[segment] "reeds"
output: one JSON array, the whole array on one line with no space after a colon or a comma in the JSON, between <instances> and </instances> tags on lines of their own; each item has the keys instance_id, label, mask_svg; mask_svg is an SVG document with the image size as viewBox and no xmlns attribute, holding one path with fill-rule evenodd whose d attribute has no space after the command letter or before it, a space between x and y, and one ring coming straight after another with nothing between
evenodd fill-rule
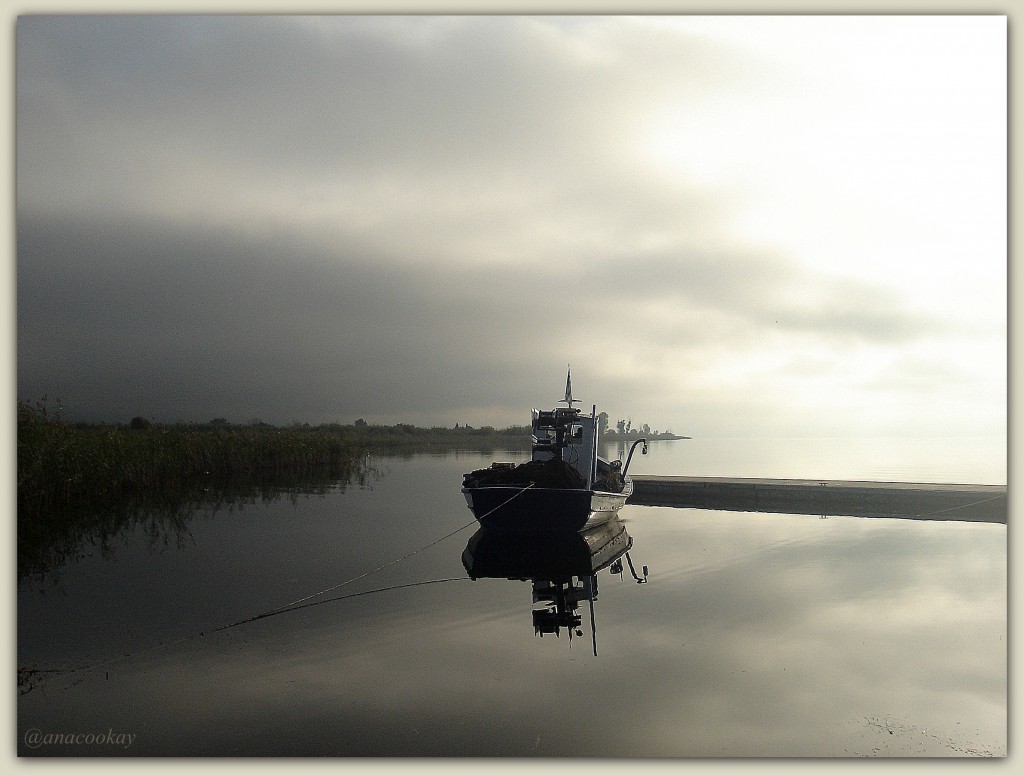
<instances>
[{"instance_id":1,"label":"reeds","mask_svg":"<svg viewBox=\"0 0 1024 776\"><path fill-rule=\"evenodd\" d=\"M405 424L382 426L363 423L276 427L264 424L232 425L221 419L205 424L156 424L139 417L127 425L88 425L68 423L47 405L45 398L37 403L19 402L17 416L17 486L19 575L40 573L59 564L84 542L103 544L129 524L149 520L154 536L181 531L195 507L231 504L254 498L275 498L288 493L323 492L376 476L369 455L410 455L417 452L518 450L530 448L530 428L423 428Z\"/></svg>"},{"instance_id":2,"label":"reeds","mask_svg":"<svg viewBox=\"0 0 1024 776\"><path fill-rule=\"evenodd\" d=\"M203 480L218 481L267 477L312 469L333 471L342 478L365 459L367 450L359 440L343 433L319 428L256 426L202 427L153 425L143 428L73 425L51 415L42 404L18 403L18 515L101 501L125 494L171 492L186 489Z\"/></svg>"},{"instance_id":3,"label":"reeds","mask_svg":"<svg viewBox=\"0 0 1024 776\"><path fill-rule=\"evenodd\" d=\"M260 498L264 500L341 489L354 482L363 484L374 475L364 443L340 431L294 427L198 427L183 425L83 426L66 423L42 402L18 404L18 580L35 575L44 576L88 543L102 548L128 526L142 522L153 540L183 533L196 509L239 505Z\"/></svg>"}]
</instances>

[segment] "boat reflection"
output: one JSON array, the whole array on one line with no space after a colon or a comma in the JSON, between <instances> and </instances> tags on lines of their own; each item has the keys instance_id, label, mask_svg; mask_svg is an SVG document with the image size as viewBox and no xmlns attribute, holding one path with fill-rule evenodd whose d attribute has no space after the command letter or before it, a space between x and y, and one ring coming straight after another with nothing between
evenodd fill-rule
<instances>
[{"instance_id":1,"label":"boat reflection","mask_svg":"<svg viewBox=\"0 0 1024 776\"><path fill-rule=\"evenodd\" d=\"M585 531L544 534L521 534L483 526L470 538L462 555L462 562L471 579L499 578L532 582L532 617L535 633L542 637L546 634L560 635L562 629L566 628L569 639L583 635L583 619L578 610L581 602L588 602L594 655L597 654L596 625L594 602L598 596L598 572L606 569L612 574L623 575L623 557L627 562L633 579L640 584L647 581L648 570L645 565L638 575L629 555L633 540L618 518Z\"/></svg>"}]
</instances>

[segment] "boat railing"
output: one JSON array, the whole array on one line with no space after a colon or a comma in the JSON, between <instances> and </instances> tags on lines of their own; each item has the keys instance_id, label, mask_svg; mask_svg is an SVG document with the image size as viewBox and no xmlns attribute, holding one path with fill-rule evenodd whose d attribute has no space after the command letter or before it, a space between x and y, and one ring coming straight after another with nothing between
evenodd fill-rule
<instances>
[{"instance_id":1,"label":"boat railing","mask_svg":"<svg viewBox=\"0 0 1024 776\"><path fill-rule=\"evenodd\" d=\"M626 462L622 470L622 476L625 477L627 473L635 449L639 444L643 443L642 455L648 455L648 446L646 438L642 438L633 442L629 451Z\"/></svg>"}]
</instances>

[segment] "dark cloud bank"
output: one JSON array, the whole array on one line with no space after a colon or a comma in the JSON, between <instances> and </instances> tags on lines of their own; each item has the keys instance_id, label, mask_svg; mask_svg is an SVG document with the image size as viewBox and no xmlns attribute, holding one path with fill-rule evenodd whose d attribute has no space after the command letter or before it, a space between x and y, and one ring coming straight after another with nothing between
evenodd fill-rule
<instances>
[{"instance_id":1,"label":"dark cloud bank","mask_svg":"<svg viewBox=\"0 0 1024 776\"><path fill-rule=\"evenodd\" d=\"M330 261L298 236L277 233L253 238L211 229L180 229L171 225L22 217L18 227L19 395L58 395L75 416L122 421L138 413L165 420L202 420L218 416L274 422L352 420L359 416L416 419L444 412L456 414L556 395L563 353L573 355L592 334L590 324L659 300L689 311L680 330L661 333L682 343L682 352L720 346L739 329L754 338L772 322L774 332L807 328L814 310L790 310L772 299L780 277L755 261L746 270L754 285L731 283L742 261L674 261L672 284L654 282L665 277L657 260L638 259L623 269L608 270L594 285L570 294L576 316L558 308L559 288L573 283L572 274L553 267L543 274L509 268L404 271L382 257L349 254L339 245ZM831 326L837 339L912 337L922 323L885 307L858 313L861 323L839 320L828 290L813 328L819 340ZM721 305L737 310L726 324L691 328L690 324ZM606 322L604 341L611 350L628 346L629 329ZM734 308L730 300L739 288L758 288ZM604 379L597 389L612 387L613 380Z\"/></svg>"},{"instance_id":2,"label":"dark cloud bank","mask_svg":"<svg viewBox=\"0 0 1024 776\"><path fill-rule=\"evenodd\" d=\"M26 17L17 22L17 276L19 397L57 396L72 418L122 421L139 414L163 420L333 421L523 423L529 406L557 400L566 362L572 362L580 393L612 412L662 412L661 425L702 407L732 418L761 413L756 385L731 397L678 379L783 344L842 352L871 347L893 350L950 328L936 316L909 311L893 290L802 268L784 256L729 240L730 192L705 190L640 171L630 142L645 111L667 101L698 100L707 89L728 90L745 78L768 78L751 62L696 37L623 25L613 40L592 20L343 18L332 21L209 17Z\"/></svg>"}]
</instances>

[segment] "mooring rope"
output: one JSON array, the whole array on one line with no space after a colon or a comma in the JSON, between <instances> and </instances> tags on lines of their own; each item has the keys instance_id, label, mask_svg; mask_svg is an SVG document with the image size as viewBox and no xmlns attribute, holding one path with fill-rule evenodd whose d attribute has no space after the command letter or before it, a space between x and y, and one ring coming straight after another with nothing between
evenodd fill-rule
<instances>
[{"instance_id":1,"label":"mooring rope","mask_svg":"<svg viewBox=\"0 0 1024 776\"><path fill-rule=\"evenodd\" d=\"M227 625L216 628L211 633L221 631L254 621L307 608L371 594L405 588L457 581L467 581L469 577L451 577L447 578L401 584L354 593L323 600L282 607Z\"/></svg>"},{"instance_id":2,"label":"mooring rope","mask_svg":"<svg viewBox=\"0 0 1024 776\"><path fill-rule=\"evenodd\" d=\"M250 621L291 608L299 604L374 574L411 557L451 537L477 522L474 520L446 535L405 555L390 561L376 568L329 587L250 618L215 629L220 630Z\"/></svg>"},{"instance_id":3,"label":"mooring rope","mask_svg":"<svg viewBox=\"0 0 1024 776\"><path fill-rule=\"evenodd\" d=\"M487 512L480 518L476 518L452 532L417 549L403 556L388 562L376 568L329 587L245 620L215 629L220 630L259 618L266 615L290 608L298 604L332 591L358 580L372 575L409 558L459 533L502 508L533 486L532 482L525 487L516 492L513 496Z\"/></svg>"},{"instance_id":4,"label":"mooring rope","mask_svg":"<svg viewBox=\"0 0 1024 776\"><path fill-rule=\"evenodd\" d=\"M209 633L221 631L257 620L320 605L357 597L399 589L458 581L468 581L469 577L450 577L441 579L423 581L401 584L359 592L337 597L274 610L208 631L204 631L169 642L159 644L95 663L65 669L19 669L19 686L22 673L26 681L47 674L70 674L102 668L160 650L170 648L205 636ZM24 694L35 687L31 685L19 693Z\"/></svg>"},{"instance_id":5,"label":"mooring rope","mask_svg":"<svg viewBox=\"0 0 1024 776\"><path fill-rule=\"evenodd\" d=\"M312 603L305 603L309 600L374 574L411 557L457 534L510 503L535 484L531 482L508 499L481 516L438 539L376 568L319 591L278 607L238 621L178 639L174 641L156 645L131 653L84 666L66 669L25 669L25 676L38 676L42 674L68 674L96 669L161 649L166 649L204 636L208 633L215 633L271 616L309 607L366 595L398 589L468 579L468 577L449 578L401 584L347 595Z\"/></svg>"}]
</instances>

